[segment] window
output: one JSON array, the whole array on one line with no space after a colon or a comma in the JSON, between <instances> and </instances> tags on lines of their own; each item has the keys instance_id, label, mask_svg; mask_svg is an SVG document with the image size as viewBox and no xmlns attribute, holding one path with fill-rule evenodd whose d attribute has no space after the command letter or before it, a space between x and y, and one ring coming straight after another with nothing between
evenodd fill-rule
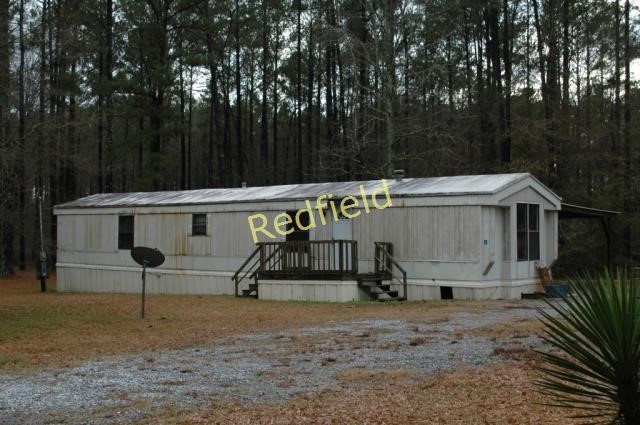
<instances>
[{"instance_id":1,"label":"window","mask_svg":"<svg viewBox=\"0 0 640 425\"><path fill-rule=\"evenodd\" d=\"M131 250L134 246L134 216L128 215L130 216L119 216L118 239L118 250Z\"/></svg>"},{"instance_id":2,"label":"window","mask_svg":"<svg viewBox=\"0 0 640 425\"><path fill-rule=\"evenodd\" d=\"M535 204L517 204L517 261L526 261L539 260L540 254L539 205Z\"/></svg>"},{"instance_id":3,"label":"window","mask_svg":"<svg viewBox=\"0 0 640 425\"><path fill-rule=\"evenodd\" d=\"M207 218L206 214L192 214L192 236L206 236L207 232Z\"/></svg>"}]
</instances>

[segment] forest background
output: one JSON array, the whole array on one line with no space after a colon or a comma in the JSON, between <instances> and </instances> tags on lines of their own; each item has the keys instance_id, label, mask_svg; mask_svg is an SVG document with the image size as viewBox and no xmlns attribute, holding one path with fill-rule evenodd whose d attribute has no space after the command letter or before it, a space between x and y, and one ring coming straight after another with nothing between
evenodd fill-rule
<instances>
[{"instance_id":1,"label":"forest background","mask_svg":"<svg viewBox=\"0 0 640 425\"><path fill-rule=\"evenodd\" d=\"M640 259L639 177L640 93L638 88L639 22L638 3L627 0L320 0L0 0L0 274L6 275L35 261L39 250L38 205L43 204L45 250L54 256L56 231L51 206L92 193L227 187L369 179L390 177L393 169L403 168L410 177L529 171L569 202L624 212L615 223L615 263L637 263ZM596 222L561 223L560 269L570 271L604 264L604 235Z\"/></svg>"}]
</instances>

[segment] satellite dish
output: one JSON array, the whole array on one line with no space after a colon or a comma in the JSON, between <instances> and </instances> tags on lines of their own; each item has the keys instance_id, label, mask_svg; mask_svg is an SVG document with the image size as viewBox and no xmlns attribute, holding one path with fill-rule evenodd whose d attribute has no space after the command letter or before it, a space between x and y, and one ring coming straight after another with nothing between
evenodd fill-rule
<instances>
[{"instance_id":1,"label":"satellite dish","mask_svg":"<svg viewBox=\"0 0 640 425\"><path fill-rule=\"evenodd\" d=\"M165 260L164 255L158 249L148 248L150 247L139 246L131 249L131 257L140 265L144 267L149 267L154 268L159 266L163 264Z\"/></svg>"},{"instance_id":2,"label":"satellite dish","mask_svg":"<svg viewBox=\"0 0 640 425\"><path fill-rule=\"evenodd\" d=\"M164 263L165 259L164 255L158 250L142 246L131 248L131 256L137 263L143 267L142 274L141 308L140 315L141 319L144 319L145 299L146 275L146 268L149 267L153 268L161 265Z\"/></svg>"}]
</instances>

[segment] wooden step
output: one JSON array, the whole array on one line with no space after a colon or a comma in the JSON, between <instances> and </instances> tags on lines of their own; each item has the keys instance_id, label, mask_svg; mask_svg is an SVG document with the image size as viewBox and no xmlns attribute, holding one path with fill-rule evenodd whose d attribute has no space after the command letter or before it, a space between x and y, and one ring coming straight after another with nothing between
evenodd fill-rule
<instances>
[{"instance_id":1,"label":"wooden step","mask_svg":"<svg viewBox=\"0 0 640 425\"><path fill-rule=\"evenodd\" d=\"M357 275L358 280L359 279L366 280L376 280L383 279L384 276L382 274L370 273L361 273Z\"/></svg>"},{"instance_id":2,"label":"wooden step","mask_svg":"<svg viewBox=\"0 0 640 425\"><path fill-rule=\"evenodd\" d=\"M392 301L399 300L398 295L398 291L391 291L387 292L374 294L372 294L375 298L376 300L381 301Z\"/></svg>"},{"instance_id":3,"label":"wooden step","mask_svg":"<svg viewBox=\"0 0 640 425\"><path fill-rule=\"evenodd\" d=\"M370 293L384 293L391 292L390 286L391 285L387 284L385 285L371 286L367 287Z\"/></svg>"},{"instance_id":4,"label":"wooden step","mask_svg":"<svg viewBox=\"0 0 640 425\"><path fill-rule=\"evenodd\" d=\"M247 297L258 298L258 294L256 289L243 289L242 292L242 297Z\"/></svg>"},{"instance_id":5,"label":"wooden step","mask_svg":"<svg viewBox=\"0 0 640 425\"><path fill-rule=\"evenodd\" d=\"M360 286L367 287L373 287L381 285L381 280L359 280L358 282Z\"/></svg>"},{"instance_id":6,"label":"wooden step","mask_svg":"<svg viewBox=\"0 0 640 425\"><path fill-rule=\"evenodd\" d=\"M371 295L386 295L384 294L397 298L398 296L398 291L396 290L386 290L388 291L379 290L381 291L371 292Z\"/></svg>"}]
</instances>

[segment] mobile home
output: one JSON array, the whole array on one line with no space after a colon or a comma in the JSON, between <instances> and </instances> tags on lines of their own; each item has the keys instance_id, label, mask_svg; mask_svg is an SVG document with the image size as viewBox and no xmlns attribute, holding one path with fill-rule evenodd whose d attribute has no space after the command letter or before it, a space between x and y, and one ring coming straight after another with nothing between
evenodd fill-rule
<instances>
[{"instance_id":1,"label":"mobile home","mask_svg":"<svg viewBox=\"0 0 640 425\"><path fill-rule=\"evenodd\" d=\"M219 189L93 195L54 207L57 218L57 266L58 291L99 292L138 292L140 285L140 268L130 257L132 246L157 247L167 257L163 266L148 272L147 287L150 292L184 294L234 294L269 299L324 301L345 301L375 299L513 299L537 290L535 265L552 263L557 257L560 198L529 173L424 178L397 178L384 181L339 182ZM348 211L340 210L347 200Z\"/></svg>"}]
</instances>

